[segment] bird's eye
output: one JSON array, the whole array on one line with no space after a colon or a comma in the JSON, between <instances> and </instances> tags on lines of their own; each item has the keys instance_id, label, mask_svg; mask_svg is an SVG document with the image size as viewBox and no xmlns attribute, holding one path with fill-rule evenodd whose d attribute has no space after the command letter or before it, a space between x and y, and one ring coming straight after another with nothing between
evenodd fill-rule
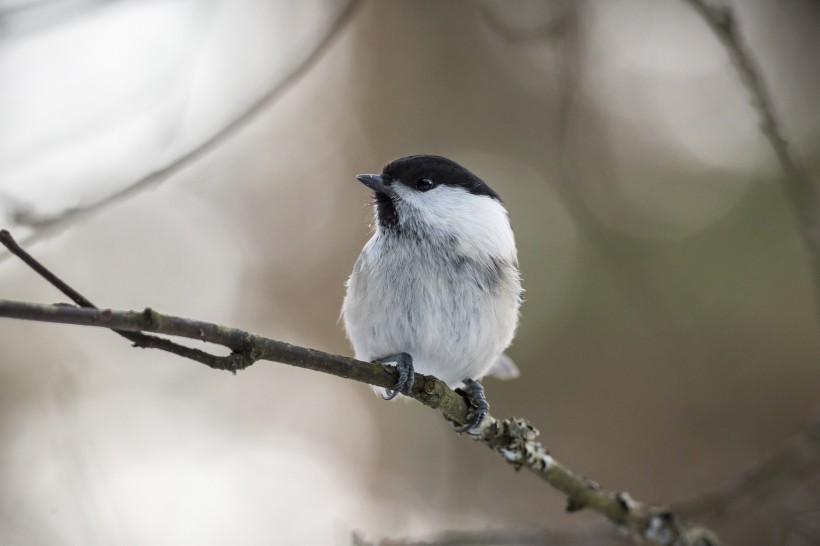
<instances>
[{"instance_id":1,"label":"bird's eye","mask_svg":"<svg viewBox=\"0 0 820 546\"><path fill-rule=\"evenodd\" d=\"M427 178L419 178L416 183L416 187L419 191L426 192L434 187L434 183L431 179Z\"/></svg>"}]
</instances>

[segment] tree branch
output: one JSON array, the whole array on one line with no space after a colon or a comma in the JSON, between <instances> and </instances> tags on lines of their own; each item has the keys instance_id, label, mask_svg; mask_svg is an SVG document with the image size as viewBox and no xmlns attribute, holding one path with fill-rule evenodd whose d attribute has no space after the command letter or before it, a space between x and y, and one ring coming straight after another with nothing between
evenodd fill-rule
<instances>
[{"instance_id":1,"label":"tree branch","mask_svg":"<svg viewBox=\"0 0 820 546\"><path fill-rule=\"evenodd\" d=\"M191 359L217 369L224 369L234 371L250 365L240 352L233 351L229 356L216 356L196 349L183 346L166 339L141 333L122 330L111 329L116 333L132 342L136 347L160 349L185 358ZM37 260L18 244L7 230L3 229L0 233L0 241L11 253L19 258L42 277L82 308L98 309L93 303L66 283Z\"/></svg>"},{"instance_id":2,"label":"tree branch","mask_svg":"<svg viewBox=\"0 0 820 546\"><path fill-rule=\"evenodd\" d=\"M149 186L163 182L201 159L234 136L275 102L313 68L352 18L361 2L357 0L346 0L345 5L340 9L336 18L330 25L325 34L317 38L315 44L291 70L234 118L205 139L167 164L156 169L115 192L87 205L80 205L63 211L53 216L40 217L20 211L16 214L18 223L32 228L33 232L22 240L26 243L31 243L42 237L52 230L66 223L86 216L124 199ZM0 254L0 262L4 258Z\"/></svg>"},{"instance_id":3,"label":"tree branch","mask_svg":"<svg viewBox=\"0 0 820 546\"><path fill-rule=\"evenodd\" d=\"M787 192L793 203L801 225L801 233L811 253L816 283L820 283L820 192L783 136L771 97L754 57L745 43L733 12L729 7L717 3L711 4L706 0L685 0L704 20L724 47L742 83L748 92L753 106L760 119L760 130L769 143L776 156L784 175Z\"/></svg>"},{"instance_id":4,"label":"tree branch","mask_svg":"<svg viewBox=\"0 0 820 546\"><path fill-rule=\"evenodd\" d=\"M248 365L261 360L278 362L386 388L392 387L398 379L395 368L375 362L363 362L351 358L293 345L241 330L206 322L161 314L147 307L143 312L85 308L57 304L47 305L6 300L0 300L0 317L111 329L120 332L150 332L202 341L227 347L242 357L242 362ZM539 433L529 421L516 418L503 420L488 416L470 436L491 448L517 469L526 468L569 497L568 511L574 511L589 508L605 516L626 532L658 544L695 545L715 545L720 544L711 532L676 518L668 509L648 506L631 499L627 493L605 492L595 483L578 475L554 459L537 439ZM406 395L440 412L449 420L460 425L466 424L470 408L464 398L435 377L416 373L413 390Z\"/></svg>"},{"instance_id":5,"label":"tree branch","mask_svg":"<svg viewBox=\"0 0 820 546\"><path fill-rule=\"evenodd\" d=\"M751 100L752 105L759 117L760 130L772 149L782 170L787 193L797 214L801 235L809 251L813 270L817 305L820 313L820 188L810 176L784 136L770 93L756 61L744 39L735 15L730 7L707 0L685 0L703 19L723 46ZM742 499L770 497L772 491L804 486L808 476L817 474L820 463L820 428L816 422L809 430L786 444L768 458L740 475L723 487L677 506L685 514L725 513Z\"/></svg>"},{"instance_id":6,"label":"tree branch","mask_svg":"<svg viewBox=\"0 0 820 546\"><path fill-rule=\"evenodd\" d=\"M234 328L191 319L161 314L149 308L139 312L95 308L92 303L52 273L18 245L6 230L0 230L0 242L82 307L63 304L46 305L0 299L0 317L111 329L141 347L165 350L218 369L238 370L261 360L274 361L390 389L399 380L395 368L375 362L363 362L351 358L293 345ZM580 476L554 459L537 439L539 433L533 425L524 419L499 419L488 415L480 425L469 433L470 437L488 446L517 469L526 468L568 497L568 512L589 508L603 515L628 534L660 545L691 546L716 546L721 544L711 531L675 517L667 508L654 507L632 500L628 494L604 491L594 482ZM407 396L439 411L446 419L459 425L466 425L471 408L461 395L433 376L415 374L414 386ZM174 343L166 339L142 333L148 332L196 340L223 346L231 350L231 357L221 357Z\"/></svg>"}]
</instances>

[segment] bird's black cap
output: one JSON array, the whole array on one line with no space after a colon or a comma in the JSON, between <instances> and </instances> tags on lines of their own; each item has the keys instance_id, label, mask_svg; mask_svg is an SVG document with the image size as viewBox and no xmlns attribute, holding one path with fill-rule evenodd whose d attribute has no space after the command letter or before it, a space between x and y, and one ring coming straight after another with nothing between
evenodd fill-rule
<instances>
[{"instance_id":1,"label":"bird's black cap","mask_svg":"<svg viewBox=\"0 0 820 546\"><path fill-rule=\"evenodd\" d=\"M437 155L412 155L397 159L385 165L381 174L362 174L357 176L358 180L374 191L378 221L382 227L398 231L399 215L394 200L398 195L393 189L397 183L416 191L425 192L442 185L457 186L463 188L472 194L487 197L501 202L500 196L476 175L452 160Z\"/></svg>"},{"instance_id":2,"label":"bird's black cap","mask_svg":"<svg viewBox=\"0 0 820 546\"><path fill-rule=\"evenodd\" d=\"M432 155L412 155L397 159L387 164L383 169L382 175L388 183L402 183L414 189L419 179L429 179L436 185L446 185L459 186L476 195L483 195L501 201L499 195L477 176L454 161L440 156Z\"/></svg>"}]
</instances>

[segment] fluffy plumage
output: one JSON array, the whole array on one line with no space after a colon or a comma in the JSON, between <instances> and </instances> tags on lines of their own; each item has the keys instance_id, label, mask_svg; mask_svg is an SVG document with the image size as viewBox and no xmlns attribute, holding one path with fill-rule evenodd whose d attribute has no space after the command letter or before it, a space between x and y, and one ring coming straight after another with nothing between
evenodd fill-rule
<instances>
[{"instance_id":1,"label":"fluffy plumage","mask_svg":"<svg viewBox=\"0 0 820 546\"><path fill-rule=\"evenodd\" d=\"M515 242L506 210L497 194L479 178L454 162L438 156L410 156L388 163L380 175L361 175L359 179L375 191L376 231L364 247L349 278L342 314L346 331L355 351L356 358L368 361L402 352L411 354L416 372L435 375L453 387L468 378L479 379L487 373L511 342L517 325L521 294Z\"/></svg>"}]
</instances>

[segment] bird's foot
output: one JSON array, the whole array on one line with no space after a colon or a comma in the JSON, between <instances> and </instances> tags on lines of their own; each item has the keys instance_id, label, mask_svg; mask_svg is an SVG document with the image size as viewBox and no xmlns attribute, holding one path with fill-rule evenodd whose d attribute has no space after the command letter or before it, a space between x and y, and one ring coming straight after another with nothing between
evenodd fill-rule
<instances>
[{"instance_id":1,"label":"bird's foot","mask_svg":"<svg viewBox=\"0 0 820 546\"><path fill-rule=\"evenodd\" d=\"M485 398L483 386L477 381L468 378L464 380L464 388L456 389L456 392L465 397L470 404L471 410L468 414L468 422L463 426L456 428L456 432L461 433L465 432L469 434L479 427L482 422L489 412L489 404Z\"/></svg>"},{"instance_id":2,"label":"bird's foot","mask_svg":"<svg viewBox=\"0 0 820 546\"><path fill-rule=\"evenodd\" d=\"M413 387L414 379L414 371L413 360L410 354L403 352L397 354L391 355L376 359L375 361L384 364L394 364L399 374L399 379L395 385L387 391L387 396L382 397L386 400L392 400L403 391L409 393Z\"/></svg>"}]
</instances>

